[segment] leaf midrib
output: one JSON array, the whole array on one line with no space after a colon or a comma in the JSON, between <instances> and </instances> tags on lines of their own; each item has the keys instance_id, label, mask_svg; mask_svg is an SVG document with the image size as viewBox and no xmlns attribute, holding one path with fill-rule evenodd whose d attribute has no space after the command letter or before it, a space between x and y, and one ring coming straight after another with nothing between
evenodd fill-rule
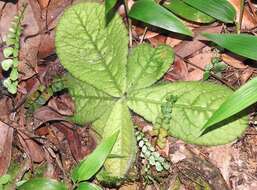
<instances>
[{"instance_id":1,"label":"leaf midrib","mask_svg":"<svg viewBox=\"0 0 257 190\"><path fill-rule=\"evenodd\" d=\"M188 105L176 103L174 106L174 108L182 108L194 110L194 109L197 110L204 111L208 111L213 112L217 110L215 109L211 109L207 107L199 106L192 105ZM146 103L156 104L161 105L162 103L163 102L152 100L147 100L144 98L138 98L132 97L128 97L128 101L140 101Z\"/></svg>"},{"instance_id":2,"label":"leaf midrib","mask_svg":"<svg viewBox=\"0 0 257 190\"><path fill-rule=\"evenodd\" d=\"M119 92L121 96L122 92L122 91L117 83L117 80L116 82L115 78L111 72L106 62L106 61L101 52L98 48L95 42L90 34L87 29L82 20L80 16L77 12L77 11L74 10L74 12L80 23L89 39L93 45L94 48L97 53L100 57L102 61L103 62L100 62L104 67L113 82L114 85Z\"/></svg>"}]
</instances>

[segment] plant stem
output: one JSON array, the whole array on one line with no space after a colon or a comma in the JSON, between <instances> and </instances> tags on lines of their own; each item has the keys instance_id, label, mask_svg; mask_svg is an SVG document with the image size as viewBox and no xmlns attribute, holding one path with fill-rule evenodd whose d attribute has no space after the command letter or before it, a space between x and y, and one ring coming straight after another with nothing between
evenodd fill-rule
<instances>
[{"instance_id":1,"label":"plant stem","mask_svg":"<svg viewBox=\"0 0 257 190\"><path fill-rule=\"evenodd\" d=\"M132 34L132 22L130 18L129 20L128 13L128 0L124 0L124 5L126 17L128 25L129 35L129 47L132 47L132 41L133 43Z\"/></svg>"},{"instance_id":2,"label":"plant stem","mask_svg":"<svg viewBox=\"0 0 257 190\"><path fill-rule=\"evenodd\" d=\"M243 16L244 10L244 0L240 0L240 10L239 21L237 22L239 22L237 26L237 33L240 34L242 23Z\"/></svg>"}]
</instances>

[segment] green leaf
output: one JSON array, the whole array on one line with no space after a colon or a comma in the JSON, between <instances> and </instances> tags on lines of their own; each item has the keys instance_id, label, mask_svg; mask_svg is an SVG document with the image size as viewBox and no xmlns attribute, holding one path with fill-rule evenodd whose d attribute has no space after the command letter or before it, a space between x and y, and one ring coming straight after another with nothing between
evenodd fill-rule
<instances>
[{"instance_id":1,"label":"green leaf","mask_svg":"<svg viewBox=\"0 0 257 190\"><path fill-rule=\"evenodd\" d=\"M164 73L168 70L174 59L174 54L172 50L169 46L163 45L160 46L156 48L152 48L150 45L146 44L142 44L133 49L131 55L129 56L128 63L128 76L127 74L128 82L128 88L129 90L142 88L150 86L163 76Z\"/></svg>"},{"instance_id":2,"label":"green leaf","mask_svg":"<svg viewBox=\"0 0 257 190\"><path fill-rule=\"evenodd\" d=\"M176 83L159 85L142 90L137 90L127 96L129 100L128 105L132 110L145 118L145 119L154 123L161 110L161 104L164 102L167 95L172 94L178 97L177 101L174 105L172 111L172 117L170 126L168 130L169 134L185 141L189 143L203 145L216 145L229 143L239 137L245 130L248 125L247 117L239 116L221 124L220 127L200 137L202 132L201 130L204 125L211 116L219 107L232 93L232 91L226 87L206 82L178 82Z\"/></svg>"},{"instance_id":3,"label":"green leaf","mask_svg":"<svg viewBox=\"0 0 257 190\"><path fill-rule=\"evenodd\" d=\"M39 190L68 190L63 183L57 181L52 179L40 178L34 178L24 183L16 189L21 190L34 190L32 189Z\"/></svg>"},{"instance_id":4,"label":"green leaf","mask_svg":"<svg viewBox=\"0 0 257 190\"><path fill-rule=\"evenodd\" d=\"M127 46L128 42L128 38L127 31L120 17L117 14L108 25L107 28L105 23L104 6L97 3L91 3L81 3L73 6L65 11L57 27L56 36L56 50L61 62L64 66L74 77L86 82L91 85L113 96L121 96L125 90L125 84L126 66L128 50Z\"/></svg>"},{"instance_id":5,"label":"green leaf","mask_svg":"<svg viewBox=\"0 0 257 190\"><path fill-rule=\"evenodd\" d=\"M152 0L140 0L135 2L131 9L129 13L129 16L134 19L139 20L152 25L168 30L174 32L180 33L185 35L192 36L192 32L184 25L182 21L173 14L167 10L163 7L159 5Z\"/></svg>"},{"instance_id":6,"label":"green leaf","mask_svg":"<svg viewBox=\"0 0 257 190\"><path fill-rule=\"evenodd\" d=\"M169 0L169 1L165 3L165 7L167 8L175 14L187 20L195 22L204 23L210 23L215 21L216 20L212 17L194 8L183 2L183 0Z\"/></svg>"},{"instance_id":7,"label":"green leaf","mask_svg":"<svg viewBox=\"0 0 257 190\"><path fill-rule=\"evenodd\" d=\"M184 2L197 9L209 15L210 16L215 18L223 22L228 23L233 23L235 20L236 16L236 12L233 6L226 0L187 0L183 0Z\"/></svg>"},{"instance_id":8,"label":"green leaf","mask_svg":"<svg viewBox=\"0 0 257 190\"><path fill-rule=\"evenodd\" d=\"M5 58L9 58L13 53L14 49L11 47L6 47L8 48L4 48L3 53Z\"/></svg>"},{"instance_id":9,"label":"green leaf","mask_svg":"<svg viewBox=\"0 0 257 190\"><path fill-rule=\"evenodd\" d=\"M84 182L82 183L80 183L78 187L78 188L75 189L77 190L100 190L102 189L98 186L92 183Z\"/></svg>"},{"instance_id":10,"label":"green leaf","mask_svg":"<svg viewBox=\"0 0 257 190\"><path fill-rule=\"evenodd\" d=\"M94 129L102 128L101 134L103 139L104 139L111 135L113 131L120 131L117 141L114 146L112 150L111 154L120 156L116 158L111 158L107 159L104 165L106 170L110 176L119 178L123 178L128 171L135 158L136 144L136 140L135 140L133 124L131 120L131 116L129 112L128 108L125 102L121 99L115 103L113 109L102 118L94 123L93 124Z\"/></svg>"},{"instance_id":11,"label":"green leaf","mask_svg":"<svg viewBox=\"0 0 257 190\"><path fill-rule=\"evenodd\" d=\"M240 88L228 97L227 98L225 102L215 111L209 120L205 124L203 128L206 129L240 112L251 105L257 102L257 77L244 84L241 88Z\"/></svg>"},{"instance_id":12,"label":"green leaf","mask_svg":"<svg viewBox=\"0 0 257 190\"><path fill-rule=\"evenodd\" d=\"M210 40L214 42L220 46L242 56L255 60L257 60L257 37L255 36L244 34L217 34L203 33L202 35Z\"/></svg>"},{"instance_id":13,"label":"green leaf","mask_svg":"<svg viewBox=\"0 0 257 190\"><path fill-rule=\"evenodd\" d=\"M105 0L105 15L108 21L108 17L110 13L115 6L118 0Z\"/></svg>"},{"instance_id":14,"label":"green leaf","mask_svg":"<svg viewBox=\"0 0 257 190\"><path fill-rule=\"evenodd\" d=\"M0 185L4 185L10 182L11 180L11 175L7 175L9 174L5 175L4 175L0 177Z\"/></svg>"},{"instance_id":15,"label":"green leaf","mask_svg":"<svg viewBox=\"0 0 257 190\"><path fill-rule=\"evenodd\" d=\"M1 64L2 64L2 67L4 71L8 71L12 66L13 64L13 60L11 59L6 59L4 60L3 60Z\"/></svg>"},{"instance_id":16,"label":"green leaf","mask_svg":"<svg viewBox=\"0 0 257 190\"><path fill-rule=\"evenodd\" d=\"M115 99L104 92L93 87L85 82L80 81L76 79L70 75L66 75L65 80L65 85L69 90L69 92L72 97L75 104L75 108L76 108L74 116L73 115L72 120L76 123L83 125L86 123L92 122L94 121L103 115L107 110L111 108L115 101Z\"/></svg>"},{"instance_id":17,"label":"green leaf","mask_svg":"<svg viewBox=\"0 0 257 190\"><path fill-rule=\"evenodd\" d=\"M106 159L110 153L116 141L119 134L119 131L112 131L112 134L107 138L103 139L100 145L87 157L75 168L72 174L72 179L74 182L78 182L86 180L88 180L96 174L103 165Z\"/></svg>"},{"instance_id":18,"label":"green leaf","mask_svg":"<svg viewBox=\"0 0 257 190\"><path fill-rule=\"evenodd\" d=\"M13 68L10 74L10 78L12 81L16 81L18 78L18 72L17 68Z\"/></svg>"}]
</instances>

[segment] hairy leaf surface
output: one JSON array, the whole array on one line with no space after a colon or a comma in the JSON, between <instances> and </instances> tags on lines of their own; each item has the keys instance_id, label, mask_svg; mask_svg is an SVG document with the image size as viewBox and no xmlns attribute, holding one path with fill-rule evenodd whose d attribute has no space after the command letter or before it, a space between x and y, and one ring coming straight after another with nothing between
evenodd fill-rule
<instances>
[{"instance_id":1,"label":"hairy leaf surface","mask_svg":"<svg viewBox=\"0 0 257 190\"><path fill-rule=\"evenodd\" d=\"M146 44L142 44L133 49L132 52L129 57L128 62L128 76L127 74L128 82L128 88L129 90L134 89L144 88L150 86L163 76L164 73L168 70L170 66L173 62L174 56L174 54L172 50L169 46L163 45L160 46L156 48L152 48L150 45Z\"/></svg>"},{"instance_id":2,"label":"hairy leaf surface","mask_svg":"<svg viewBox=\"0 0 257 190\"><path fill-rule=\"evenodd\" d=\"M90 85L85 82L83 82L69 75L67 76L66 77L66 86L68 87L70 95L71 95L75 104L75 108L76 108L74 116L73 115L72 120L76 123L83 125L86 123L95 121L97 119L103 115L114 103L115 102L115 98L109 95L102 91L97 89Z\"/></svg>"},{"instance_id":3,"label":"hairy leaf surface","mask_svg":"<svg viewBox=\"0 0 257 190\"><path fill-rule=\"evenodd\" d=\"M115 104L111 112L107 113L104 117L94 123L94 128L102 128L100 135L102 135L103 140L104 139L111 135L114 132L120 130L116 143L113 148L111 154L119 156L116 158L111 158L107 159L104 165L106 170L110 173L111 176L118 177L124 177L134 160L135 156L136 140L135 142L134 130L132 122L130 113L126 104L123 100L118 100Z\"/></svg>"},{"instance_id":4,"label":"hairy leaf surface","mask_svg":"<svg viewBox=\"0 0 257 190\"><path fill-rule=\"evenodd\" d=\"M204 125L211 116L232 92L231 90L223 86L217 85L210 83L188 82L178 82L178 83L159 85L158 86L136 91L129 95L129 100L128 104L131 109L142 116L149 121L154 122L160 111L160 106L168 94L178 95L178 99L173 108L171 125L169 129L169 134L190 143L205 145L214 145L225 144L230 142L241 136L247 126L247 119L245 118L235 119L227 121L226 124L222 123L218 128L200 137L202 132L201 130Z\"/></svg>"},{"instance_id":5,"label":"hairy leaf surface","mask_svg":"<svg viewBox=\"0 0 257 190\"><path fill-rule=\"evenodd\" d=\"M128 39L127 31L121 19L117 14L111 21L106 28L104 12L104 6L97 3L82 3L73 6L66 11L59 22L56 33L56 50L61 62L64 66L72 75L80 80L84 81L97 88L100 89L109 94L116 97L122 95L125 90L125 77L126 73L125 69L127 60L128 47L127 49Z\"/></svg>"}]
</instances>

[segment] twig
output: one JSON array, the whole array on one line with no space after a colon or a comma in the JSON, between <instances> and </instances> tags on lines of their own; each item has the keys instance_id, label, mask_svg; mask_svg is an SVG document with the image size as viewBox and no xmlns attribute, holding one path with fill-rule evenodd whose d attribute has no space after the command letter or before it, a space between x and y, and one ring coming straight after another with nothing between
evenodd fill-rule
<instances>
[{"instance_id":1,"label":"twig","mask_svg":"<svg viewBox=\"0 0 257 190\"><path fill-rule=\"evenodd\" d=\"M128 13L128 0L124 0L125 13L127 22L128 23L129 37L129 47L132 47L133 40L132 37L132 22L130 18L129 20Z\"/></svg>"},{"instance_id":2,"label":"twig","mask_svg":"<svg viewBox=\"0 0 257 190\"><path fill-rule=\"evenodd\" d=\"M143 43L144 40L147 32L148 31L148 27L145 27L143 34L140 40L140 44Z\"/></svg>"}]
</instances>

